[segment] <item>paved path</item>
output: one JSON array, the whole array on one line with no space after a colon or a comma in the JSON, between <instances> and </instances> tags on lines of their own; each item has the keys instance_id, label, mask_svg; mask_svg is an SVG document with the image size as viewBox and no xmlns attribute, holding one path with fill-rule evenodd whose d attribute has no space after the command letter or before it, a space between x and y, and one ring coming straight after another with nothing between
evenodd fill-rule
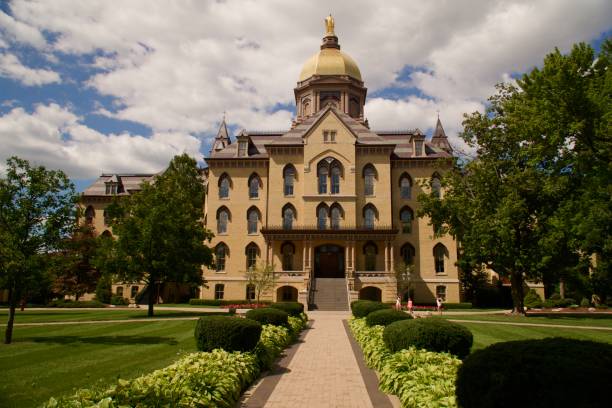
<instances>
[{"instance_id":1,"label":"paved path","mask_svg":"<svg viewBox=\"0 0 612 408\"><path fill-rule=\"evenodd\" d=\"M315 312L307 312L311 320L311 328L307 330L305 337L280 377L274 380L273 389L267 399L256 403L247 401L242 404L243 407L290 408L306 407L311 408L325 407L348 408L374 408L348 337L343 321L349 318L349 312ZM260 387L266 387L265 377L256 390L251 394L256 395Z\"/></svg>"}]
</instances>

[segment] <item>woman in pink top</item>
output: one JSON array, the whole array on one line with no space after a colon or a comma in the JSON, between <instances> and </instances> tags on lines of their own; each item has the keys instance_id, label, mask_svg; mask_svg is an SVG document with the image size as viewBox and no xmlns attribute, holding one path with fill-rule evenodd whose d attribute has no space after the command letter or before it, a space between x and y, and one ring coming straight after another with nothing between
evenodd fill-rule
<instances>
[{"instance_id":1,"label":"woman in pink top","mask_svg":"<svg viewBox=\"0 0 612 408\"><path fill-rule=\"evenodd\" d=\"M413 302L411 298L408 299L407 308L410 314L414 313L413 312Z\"/></svg>"}]
</instances>

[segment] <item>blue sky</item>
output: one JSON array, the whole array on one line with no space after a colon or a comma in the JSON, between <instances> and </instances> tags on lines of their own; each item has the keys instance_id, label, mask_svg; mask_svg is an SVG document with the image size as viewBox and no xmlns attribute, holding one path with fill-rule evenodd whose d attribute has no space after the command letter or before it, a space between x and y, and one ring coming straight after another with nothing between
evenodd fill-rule
<instances>
[{"instance_id":1,"label":"blue sky","mask_svg":"<svg viewBox=\"0 0 612 408\"><path fill-rule=\"evenodd\" d=\"M202 161L225 111L230 131L234 134L241 129L287 129L294 114L293 90L303 62L317 51L323 34L323 19L330 10L336 19L336 32L343 50L356 59L369 92L365 112L373 129L419 128L430 134L438 112L455 147L463 148L458 137L463 113L482 109L496 82L512 80L538 64L555 46L566 52L576 42L585 41L597 48L611 33L612 5L609 1L461 1L392 1L380 3L365 1L312 2L258 1L197 2L138 0L127 2L56 0L52 2L0 1L0 160L15 154L41 164L66 171L81 190L102 172L152 172L160 170L174 154L186 152Z\"/></svg>"}]
</instances>

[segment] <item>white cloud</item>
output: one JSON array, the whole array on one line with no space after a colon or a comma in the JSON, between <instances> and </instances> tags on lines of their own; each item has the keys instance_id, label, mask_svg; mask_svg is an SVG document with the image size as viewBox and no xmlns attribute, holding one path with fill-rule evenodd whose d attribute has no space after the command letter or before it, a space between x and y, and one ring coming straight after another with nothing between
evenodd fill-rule
<instances>
[{"instance_id":1,"label":"white cloud","mask_svg":"<svg viewBox=\"0 0 612 408\"><path fill-rule=\"evenodd\" d=\"M7 77L18 81L27 86L39 86L47 84L62 82L59 74L51 70L41 69L33 69L25 66L21 62L14 54L0 53L0 76Z\"/></svg>"},{"instance_id":2,"label":"white cloud","mask_svg":"<svg viewBox=\"0 0 612 408\"><path fill-rule=\"evenodd\" d=\"M37 48L42 48L46 45L46 41L44 37L38 29L16 19L0 10L0 33L15 41L27 44Z\"/></svg>"},{"instance_id":3,"label":"white cloud","mask_svg":"<svg viewBox=\"0 0 612 408\"><path fill-rule=\"evenodd\" d=\"M164 168L173 156L185 152L195 158L200 159L199 151L201 143L196 137L178 132L153 134L150 138L126 133L105 135L84 125L79 117L69 110L56 104L37 105L32 114L21 108L14 108L0 118L0 157L3 163L7 157L14 155L54 168L60 168L74 178L92 178L98 176L102 171L121 172L156 172Z\"/></svg>"}]
</instances>

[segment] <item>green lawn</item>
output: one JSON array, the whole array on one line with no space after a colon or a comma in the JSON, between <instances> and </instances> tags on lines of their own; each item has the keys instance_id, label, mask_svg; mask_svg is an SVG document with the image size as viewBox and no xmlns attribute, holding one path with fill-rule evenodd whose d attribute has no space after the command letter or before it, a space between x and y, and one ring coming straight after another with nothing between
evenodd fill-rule
<instances>
[{"instance_id":1,"label":"green lawn","mask_svg":"<svg viewBox=\"0 0 612 408\"><path fill-rule=\"evenodd\" d=\"M444 315L443 313L442 317L458 320L475 320L488 321L511 322L518 323L541 324L565 325L576 326L585 326L608 327L612 328L612 315L601 315L598 317L566 317L562 316L548 317L536 317L510 316L501 314L495 315L472 315L468 314L462 315L456 314L450 315Z\"/></svg>"},{"instance_id":2,"label":"green lawn","mask_svg":"<svg viewBox=\"0 0 612 408\"><path fill-rule=\"evenodd\" d=\"M35 323L46 322L69 321L108 320L146 319L147 309L113 309L109 308L92 310L74 309L49 309L45 310L34 310L28 309L16 312L15 323ZM162 318L185 317L192 317L207 314L207 312L191 311L155 310L155 318ZM0 325L5 325L8 317L8 310L0 310Z\"/></svg>"},{"instance_id":3,"label":"green lawn","mask_svg":"<svg viewBox=\"0 0 612 408\"><path fill-rule=\"evenodd\" d=\"M52 396L70 394L79 388L106 387L118 378L132 378L170 364L182 354L196 351L193 333L196 321L162 321L143 323L73 325L16 327L13 345L0 344L0 407L30 407L39 405ZM0 327L0 336L4 337L4 327Z\"/></svg>"}]
</instances>

